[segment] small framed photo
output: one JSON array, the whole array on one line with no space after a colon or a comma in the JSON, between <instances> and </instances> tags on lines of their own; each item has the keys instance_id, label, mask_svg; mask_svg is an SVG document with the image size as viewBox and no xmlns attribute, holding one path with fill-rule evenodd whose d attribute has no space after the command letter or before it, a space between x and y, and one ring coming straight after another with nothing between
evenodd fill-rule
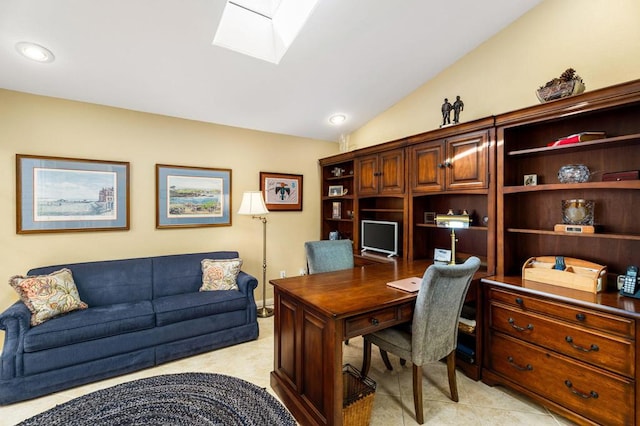
<instances>
[{"instance_id":1,"label":"small framed photo","mask_svg":"<svg viewBox=\"0 0 640 426\"><path fill-rule=\"evenodd\" d=\"M52 232L129 230L129 162L123 162L26 155L16 154L17 186L17 234Z\"/></svg>"},{"instance_id":2,"label":"small framed photo","mask_svg":"<svg viewBox=\"0 0 640 426\"><path fill-rule=\"evenodd\" d=\"M537 174L527 174L525 175L524 176L524 185L527 186L533 186L537 185Z\"/></svg>"},{"instance_id":3,"label":"small framed photo","mask_svg":"<svg viewBox=\"0 0 640 426\"><path fill-rule=\"evenodd\" d=\"M260 189L263 195L267 209L271 211L302 211L303 176L295 174L274 173L268 172L260 172Z\"/></svg>"},{"instance_id":4,"label":"small framed photo","mask_svg":"<svg viewBox=\"0 0 640 426\"><path fill-rule=\"evenodd\" d=\"M436 212L424 212L424 223L427 224L435 224L436 220L435 221L436 216Z\"/></svg>"},{"instance_id":5,"label":"small framed photo","mask_svg":"<svg viewBox=\"0 0 640 426\"><path fill-rule=\"evenodd\" d=\"M347 191L345 190L344 189L342 185L331 185L333 186L329 186L328 196L332 197L346 195Z\"/></svg>"},{"instance_id":6,"label":"small framed photo","mask_svg":"<svg viewBox=\"0 0 640 426\"><path fill-rule=\"evenodd\" d=\"M438 248L434 248L434 262L440 264L446 263L448 264L451 260L451 250L442 249Z\"/></svg>"},{"instance_id":7,"label":"small framed photo","mask_svg":"<svg viewBox=\"0 0 640 426\"><path fill-rule=\"evenodd\" d=\"M169 228L207 227L212 226L231 226L231 216L230 212L231 200L231 170L194 167L176 166L156 164L156 229Z\"/></svg>"},{"instance_id":8,"label":"small framed photo","mask_svg":"<svg viewBox=\"0 0 640 426\"><path fill-rule=\"evenodd\" d=\"M335 219L340 219L342 218L341 211L341 202L333 202L332 207L332 218Z\"/></svg>"}]
</instances>

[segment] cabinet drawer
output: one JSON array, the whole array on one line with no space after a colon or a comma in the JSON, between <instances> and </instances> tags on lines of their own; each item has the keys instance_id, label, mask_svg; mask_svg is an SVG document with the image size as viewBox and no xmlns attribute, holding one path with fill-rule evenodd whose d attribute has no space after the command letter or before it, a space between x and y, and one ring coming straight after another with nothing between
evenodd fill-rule
<instances>
[{"instance_id":1,"label":"cabinet drawer","mask_svg":"<svg viewBox=\"0 0 640 426\"><path fill-rule=\"evenodd\" d=\"M635 347L630 340L566 323L529 312L524 312L520 309L492 302L490 306L490 315L491 327L510 335L547 348L552 349L567 355L631 377L635 371Z\"/></svg>"},{"instance_id":2,"label":"cabinet drawer","mask_svg":"<svg viewBox=\"0 0 640 426\"><path fill-rule=\"evenodd\" d=\"M635 335L635 322L628 318L611 315L604 313L578 307L573 305L554 302L516 293L494 288L490 288L490 300L495 300L518 307L525 311L533 311L556 317L567 321L576 324L613 333L633 339Z\"/></svg>"},{"instance_id":3,"label":"cabinet drawer","mask_svg":"<svg viewBox=\"0 0 640 426\"><path fill-rule=\"evenodd\" d=\"M348 338L365 334L397 324L411 320L413 313L413 303L408 303L403 305L386 308L374 311L351 318L345 321L345 337Z\"/></svg>"},{"instance_id":4,"label":"cabinet drawer","mask_svg":"<svg viewBox=\"0 0 640 426\"><path fill-rule=\"evenodd\" d=\"M635 393L634 382L625 378L526 343L505 335L491 331L489 348L490 368L497 373L547 398L600 424L634 424L634 409Z\"/></svg>"}]
</instances>

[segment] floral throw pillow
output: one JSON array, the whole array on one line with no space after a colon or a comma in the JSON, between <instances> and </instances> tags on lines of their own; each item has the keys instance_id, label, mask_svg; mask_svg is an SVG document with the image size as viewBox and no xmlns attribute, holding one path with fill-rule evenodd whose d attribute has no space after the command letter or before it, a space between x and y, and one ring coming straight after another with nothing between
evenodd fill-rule
<instances>
[{"instance_id":1,"label":"floral throw pillow","mask_svg":"<svg viewBox=\"0 0 640 426\"><path fill-rule=\"evenodd\" d=\"M70 269L65 268L47 275L33 276L14 276L10 278L9 283L19 295L21 299L32 313L31 320L31 325L36 326L56 316L76 310L88 308L87 304L81 301Z\"/></svg>"},{"instance_id":2,"label":"floral throw pillow","mask_svg":"<svg viewBox=\"0 0 640 426\"><path fill-rule=\"evenodd\" d=\"M232 290L238 290L237 281L236 281L242 265L242 261L239 257L232 259L205 259L201 260L203 283L199 291Z\"/></svg>"}]
</instances>

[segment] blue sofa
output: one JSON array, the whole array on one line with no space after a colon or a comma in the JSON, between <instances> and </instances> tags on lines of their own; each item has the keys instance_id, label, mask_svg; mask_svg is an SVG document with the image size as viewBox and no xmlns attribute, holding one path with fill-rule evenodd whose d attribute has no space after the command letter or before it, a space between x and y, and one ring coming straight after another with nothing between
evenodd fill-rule
<instances>
[{"instance_id":1,"label":"blue sofa","mask_svg":"<svg viewBox=\"0 0 640 426\"><path fill-rule=\"evenodd\" d=\"M71 269L80 297L90 307L54 318L34 327L30 326L31 313L20 300L0 315L0 328L5 332L5 341L0 361L0 404L7 404L40 396L68 388L153 366L161 363L258 338L256 307L253 292L257 285L256 278L241 271L237 279L239 290L198 291L202 283L201 259L237 259L238 252L227 251L80 263L36 268L29 271L28 275L48 274L64 267Z\"/></svg>"}]
</instances>

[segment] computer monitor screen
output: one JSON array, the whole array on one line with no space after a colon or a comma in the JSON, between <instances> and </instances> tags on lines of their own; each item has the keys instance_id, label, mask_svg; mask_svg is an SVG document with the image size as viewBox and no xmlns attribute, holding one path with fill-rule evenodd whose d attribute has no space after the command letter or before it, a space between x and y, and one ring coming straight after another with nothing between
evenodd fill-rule
<instances>
[{"instance_id":1,"label":"computer monitor screen","mask_svg":"<svg viewBox=\"0 0 640 426\"><path fill-rule=\"evenodd\" d=\"M385 253L390 256L394 256L398 254L398 222L371 220L361 220L361 247L363 252L368 250L378 252Z\"/></svg>"}]
</instances>

